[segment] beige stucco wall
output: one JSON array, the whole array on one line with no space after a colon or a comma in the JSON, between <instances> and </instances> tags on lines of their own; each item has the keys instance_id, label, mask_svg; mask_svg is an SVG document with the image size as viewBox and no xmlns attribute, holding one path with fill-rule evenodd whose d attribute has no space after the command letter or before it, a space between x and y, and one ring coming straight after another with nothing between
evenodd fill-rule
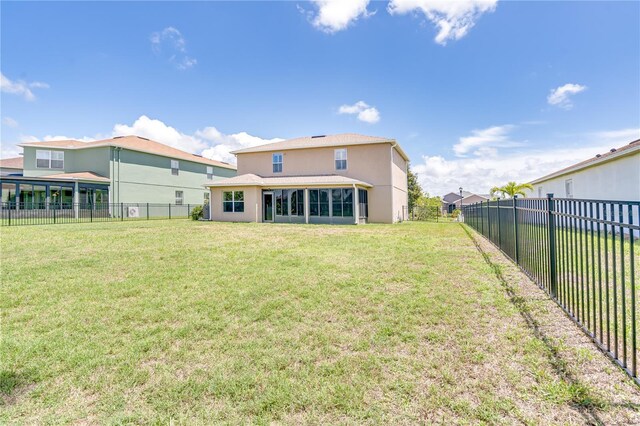
<instances>
[{"instance_id":1,"label":"beige stucco wall","mask_svg":"<svg viewBox=\"0 0 640 426\"><path fill-rule=\"evenodd\" d=\"M402 157L396 149L392 149L392 162L391 167L393 190L393 203L392 207L393 221L395 222L409 219L408 218L408 193L407 170L407 162Z\"/></svg>"},{"instance_id":2,"label":"beige stucco wall","mask_svg":"<svg viewBox=\"0 0 640 426\"><path fill-rule=\"evenodd\" d=\"M557 177L534 185L533 197L545 197L549 193L553 193L556 198L563 198L567 197L565 184L568 179L572 179L573 193L573 198L584 199L593 199L627 201L640 201L640 152L637 153L619 158L584 169Z\"/></svg>"},{"instance_id":3,"label":"beige stucco wall","mask_svg":"<svg viewBox=\"0 0 640 426\"><path fill-rule=\"evenodd\" d=\"M231 187L229 188L211 188L211 200L210 204L211 212L211 219L215 221L234 222L262 222L262 202L261 198L262 190L258 187ZM223 212L223 191L244 191L245 208L243 213L229 212Z\"/></svg>"},{"instance_id":4,"label":"beige stucco wall","mask_svg":"<svg viewBox=\"0 0 640 426\"><path fill-rule=\"evenodd\" d=\"M316 148L237 154L238 175L252 173L263 177L280 176L324 175L340 175L363 181L372 184L373 188L368 189L369 195L369 221L388 223L396 221L402 217L403 207L406 211L407 201L407 193L406 162L390 143L337 147ZM334 149L347 148L347 170L335 170ZM272 173L272 153L283 153L283 173Z\"/></svg>"}]
</instances>

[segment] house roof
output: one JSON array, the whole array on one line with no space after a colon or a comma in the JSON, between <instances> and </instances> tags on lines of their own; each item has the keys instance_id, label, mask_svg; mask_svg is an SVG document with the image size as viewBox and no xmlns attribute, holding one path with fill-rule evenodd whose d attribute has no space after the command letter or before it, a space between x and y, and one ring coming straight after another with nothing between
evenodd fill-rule
<instances>
[{"instance_id":1,"label":"house roof","mask_svg":"<svg viewBox=\"0 0 640 426\"><path fill-rule=\"evenodd\" d=\"M245 174L227 178L203 185L206 187L222 187L245 186L275 187L298 186L306 186L357 185L367 187L373 187L369 183L339 175L323 175L301 176L263 177L253 174Z\"/></svg>"},{"instance_id":2,"label":"house roof","mask_svg":"<svg viewBox=\"0 0 640 426\"><path fill-rule=\"evenodd\" d=\"M101 147L116 147L163 156L176 159L180 159L229 169L236 170L236 166L226 163L206 158L177 149L155 141L137 136L124 136L90 142L85 142L74 140L46 141L40 142L28 142L19 144L18 146L25 147L32 147L53 148L73 150L78 149L85 149Z\"/></svg>"},{"instance_id":3,"label":"house roof","mask_svg":"<svg viewBox=\"0 0 640 426\"><path fill-rule=\"evenodd\" d=\"M613 160L617 158L632 154L640 151L640 138L622 147L615 149L615 148L603 154L599 154L591 158L575 164L552 173L532 181L529 183L536 184L562 175L573 172L602 163Z\"/></svg>"},{"instance_id":4,"label":"house roof","mask_svg":"<svg viewBox=\"0 0 640 426\"><path fill-rule=\"evenodd\" d=\"M40 176L3 176L2 179L28 181L37 181L76 182L85 182L106 183L110 183L110 179L108 178L92 172L84 171L86 172L66 173L62 173Z\"/></svg>"},{"instance_id":5,"label":"house roof","mask_svg":"<svg viewBox=\"0 0 640 426\"><path fill-rule=\"evenodd\" d=\"M82 172L66 173L61 173L43 176L40 178L53 179L63 179L85 181L106 182L110 182L110 179L95 173L87 171Z\"/></svg>"},{"instance_id":6,"label":"house roof","mask_svg":"<svg viewBox=\"0 0 640 426\"><path fill-rule=\"evenodd\" d=\"M310 148L333 147L387 143L395 144L396 148L403 158L408 161L409 159L395 139L382 137L364 135L353 133L345 133L341 134L329 135L309 136L301 137L257 146L233 151L232 154L239 154L260 152L279 151Z\"/></svg>"},{"instance_id":7,"label":"house roof","mask_svg":"<svg viewBox=\"0 0 640 426\"><path fill-rule=\"evenodd\" d=\"M0 168L2 168L23 169L23 157L14 157L12 158L0 159Z\"/></svg>"},{"instance_id":8,"label":"house roof","mask_svg":"<svg viewBox=\"0 0 640 426\"><path fill-rule=\"evenodd\" d=\"M460 193L452 192L449 193L444 195L442 198L443 201L448 202L456 201L460 199ZM462 193L463 197L461 198L465 198L475 194L471 192L462 190Z\"/></svg>"}]
</instances>

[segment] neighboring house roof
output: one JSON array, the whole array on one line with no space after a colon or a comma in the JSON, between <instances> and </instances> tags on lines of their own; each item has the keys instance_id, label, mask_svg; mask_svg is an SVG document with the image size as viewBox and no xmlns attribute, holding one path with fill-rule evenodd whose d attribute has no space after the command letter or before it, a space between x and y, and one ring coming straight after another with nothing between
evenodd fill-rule
<instances>
[{"instance_id":1,"label":"neighboring house roof","mask_svg":"<svg viewBox=\"0 0 640 426\"><path fill-rule=\"evenodd\" d=\"M59 173L50 175L38 176L8 176L4 177L2 179L28 181L48 181L73 182L78 181L87 182L110 183L110 179L108 178L92 172L84 171L86 172L66 173Z\"/></svg>"},{"instance_id":2,"label":"neighboring house roof","mask_svg":"<svg viewBox=\"0 0 640 426\"><path fill-rule=\"evenodd\" d=\"M470 198L475 197L486 199L488 200L491 197L478 194L471 194L467 196L465 196L462 200L462 202Z\"/></svg>"},{"instance_id":3,"label":"neighboring house roof","mask_svg":"<svg viewBox=\"0 0 640 426\"><path fill-rule=\"evenodd\" d=\"M23 157L14 157L12 158L0 159L0 168L22 169L23 169Z\"/></svg>"},{"instance_id":4,"label":"neighboring house roof","mask_svg":"<svg viewBox=\"0 0 640 426\"><path fill-rule=\"evenodd\" d=\"M95 173L87 171L83 172L63 173L41 176L42 178L53 179L62 179L87 181L106 182L110 182L110 179Z\"/></svg>"},{"instance_id":5,"label":"neighboring house roof","mask_svg":"<svg viewBox=\"0 0 640 426\"><path fill-rule=\"evenodd\" d=\"M117 147L147 153L154 154L176 159L181 159L203 164L212 165L219 167L236 170L235 166L227 163L209 159L204 157L186 152L152 140L136 136L124 136L90 142L83 142L75 140L48 141L38 142L28 142L19 144L18 146L25 147L53 148L73 150L78 149L84 149L102 147Z\"/></svg>"},{"instance_id":6,"label":"neighboring house roof","mask_svg":"<svg viewBox=\"0 0 640 426\"><path fill-rule=\"evenodd\" d=\"M594 166L598 164L613 160L617 158L632 154L640 151L640 139L633 141L626 145L617 149L613 149L608 152L603 154L599 154L594 157L557 171L532 181L529 183L535 184L560 176Z\"/></svg>"},{"instance_id":7,"label":"neighboring house roof","mask_svg":"<svg viewBox=\"0 0 640 426\"><path fill-rule=\"evenodd\" d=\"M369 183L354 179L338 175L293 176L273 177L263 177L253 174L244 174L238 176L227 178L203 185L206 187L222 187L245 186L277 187L292 186L309 186L348 185L357 185L367 187L373 187Z\"/></svg>"},{"instance_id":8,"label":"neighboring house roof","mask_svg":"<svg viewBox=\"0 0 640 426\"><path fill-rule=\"evenodd\" d=\"M344 133L342 134L329 135L309 136L301 137L257 146L238 150L230 152L233 154L238 154L273 151L281 151L299 149L329 147L333 147L387 143L395 144L398 151L406 161L410 160L395 139L382 137L370 136L353 133Z\"/></svg>"},{"instance_id":9,"label":"neighboring house roof","mask_svg":"<svg viewBox=\"0 0 640 426\"><path fill-rule=\"evenodd\" d=\"M452 202L460 200L460 193L450 192L442 197L443 202L451 203ZM461 198L465 198L475 194L471 192L462 190L462 193L463 197Z\"/></svg>"}]
</instances>

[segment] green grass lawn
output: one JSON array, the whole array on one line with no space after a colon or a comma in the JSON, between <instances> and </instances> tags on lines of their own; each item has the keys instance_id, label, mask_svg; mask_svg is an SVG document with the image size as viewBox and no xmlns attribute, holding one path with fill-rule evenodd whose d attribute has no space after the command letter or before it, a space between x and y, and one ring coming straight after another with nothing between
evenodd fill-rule
<instances>
[{"instance_id":1,"label":"green grass lawn","mask_svg":"<svg viewBox=\"0 0 640 426\"><path fill-rule=\"evenodd\" d=\"M439 422L462 423L546 423L569 419L576 405L594 405L604 410L595 391L564 382L555 372L546 349L524 323L494 273L460 225L451 223L408 223L396 225L337 226L234 224L182 221L153 221L2 228L2 281L2 339L0 351L0 423L215 423L324 423Z\"/></svg>"}]
</instances>

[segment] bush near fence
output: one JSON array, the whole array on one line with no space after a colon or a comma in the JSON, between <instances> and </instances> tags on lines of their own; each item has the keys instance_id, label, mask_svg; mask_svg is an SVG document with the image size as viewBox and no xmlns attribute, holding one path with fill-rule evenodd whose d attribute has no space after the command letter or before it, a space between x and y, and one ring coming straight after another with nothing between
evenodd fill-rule
<instances>
[{"instance_id":1,"label":"bush near fence","mask_svg":"<svg viewBox=\"0 0 640 426\"><path fill-rule=\"evenodd\" d=\"M624 201L557 199L551 196L541 199L511 199L485 202L463 207L465 223L489 239L517 264L532 279L589 335L597 346L610 357L640 385L637 364L637 316L636 286L640 264L636 246L639 234L640 202Z\"/></svg>"}]
</instances>

